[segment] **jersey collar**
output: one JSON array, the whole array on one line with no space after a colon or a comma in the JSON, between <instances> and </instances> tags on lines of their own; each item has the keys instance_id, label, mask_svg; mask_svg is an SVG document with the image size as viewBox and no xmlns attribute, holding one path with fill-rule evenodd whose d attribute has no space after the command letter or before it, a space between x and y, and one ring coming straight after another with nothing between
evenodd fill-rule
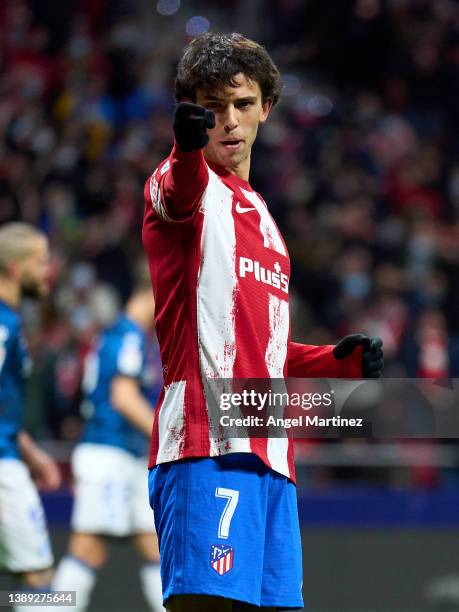
<instances>
[{"instance_id":1,"label":"jersey collar","mask_svg":"<svg viewBox=\"0 0 459 612\"><path fill-rule=\"evenodd\" d=\"M211 169L226 182L235 187L240 187L249 191L253 191L252 187L250 186L249 182L231 173L222 166L215 163L211 161L206 159L206 162Z\"/></svg>"}]
</instances>

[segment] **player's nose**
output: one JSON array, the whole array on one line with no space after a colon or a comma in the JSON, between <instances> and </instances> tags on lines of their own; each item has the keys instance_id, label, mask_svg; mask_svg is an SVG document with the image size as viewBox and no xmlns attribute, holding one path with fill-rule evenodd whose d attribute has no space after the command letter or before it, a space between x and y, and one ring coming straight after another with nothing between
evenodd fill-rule
<instances>
[{"instance_id":1,"label":"player's nose","mask_svg":"<svg viewBox=\"0 0 459 612\"><path fill-rule=\"evenodd\" d=\"M228 105L225 112L223 119L224 127L225 131L228 133L234 130L238 125L237 121L236 110L233 105Z\"/></svg>"}]
</instances>

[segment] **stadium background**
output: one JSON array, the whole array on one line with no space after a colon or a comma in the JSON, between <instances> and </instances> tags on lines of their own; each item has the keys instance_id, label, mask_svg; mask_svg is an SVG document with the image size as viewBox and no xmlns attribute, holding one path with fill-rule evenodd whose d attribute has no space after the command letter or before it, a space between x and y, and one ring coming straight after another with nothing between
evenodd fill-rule
<instances>
[{"instance_id":1,"label":"stadium background","mask_svg":"<svg viewBox=\"0 0 459 612\"><path fill-rule=\"evenodd\" d=\"M171 142L172 83L177 57L189 38L204 31L238 31L267 45L284 78L284 97L259 135L253 156L251 183L265 198L286 239L292 260L292 310L295 339L313 344L332 343L342 335L357 330L383 337L387 377L455 378L459 371L459 9L454 0L223 0L215 2L200 0L4 0L0 5L0 223L20 219L44 228L52 243L54 293L44 306L26 302L23 315L35 366L27 394L27 427L60 461L67 477L62 491L44 497L58 558L65 546L71 498L68 458L82 428L79 413L81 366L92 337L114 314L130 293L136 263L142 255L140 235L144 180L169 150ZM312 610L429 610L451 598L450 609L459 610L459 457L455 444L342 442L301 444L298 452L300 512L303 528L305 599ZM128 546L117 542L111 563L103 572L91 609L141 610L142 603Z\"/></svg>"}]
</instances>

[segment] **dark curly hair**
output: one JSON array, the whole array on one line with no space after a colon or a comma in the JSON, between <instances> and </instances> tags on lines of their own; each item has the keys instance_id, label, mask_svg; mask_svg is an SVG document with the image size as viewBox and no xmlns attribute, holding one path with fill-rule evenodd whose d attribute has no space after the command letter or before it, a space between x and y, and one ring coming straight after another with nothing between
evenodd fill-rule
<instances>
[{"instance_id":1,"label":"dark curly hair","mask_svg":"<svg viewBox=\"0 0 459 612\"><path fill-rule=\"evenodd\" d=\"M243 73L251 80L258 83L261 90L263 103L270 98L274 105L278 101L282 87L282 83L279 71L264 47L252 40L246 38L238 33L223 34L211 33L205 33L195 38L187 45L179 62L175 82L175 98L178 103L186 98L196 102L196 89L213 89L230 85L235 86L234 78L237 73Z\"/></svg>"}]
</instances>

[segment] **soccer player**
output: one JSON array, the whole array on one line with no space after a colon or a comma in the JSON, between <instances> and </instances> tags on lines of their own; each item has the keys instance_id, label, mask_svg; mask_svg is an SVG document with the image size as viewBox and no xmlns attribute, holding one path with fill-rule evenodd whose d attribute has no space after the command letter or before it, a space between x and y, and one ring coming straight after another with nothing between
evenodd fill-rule
<instances>
[{"instance_id":1,"label":"soccer player","mask_svg":"<svg viewBox=\"0 0 459 612\"><path fill-rule=\"evenodd\" d=\"M43 489L53 490L59 487L61 480L60 471L55 461L35 444L23 427L23 396L25 380L30 370L31 364L21 330L20 307L22 296L44 297L48 292L48 276L49 252L47 238L34 227L20 223L9 223L0 227L0 571L9 571L17 577L19 589L23 590L44 592L49 589L52 573L53 559L42 505L31 475ZM30 609L19 606L17 610Z\"/></svg>"},{"instance_id":2,"label":"soccer player","mask_svg":"<svg viewBox=\"0 0 459 612\"><path fill-rule=\"evenodd\" d=\"M206 379L282 378L286 376L318 378L379 376L382 368L381 340L356 334L347 337L335 346L307 346L290 341L289 296L290 263L286 245L261 196L249 184L251 150L260 124L265 123L281 92L279 72L264 47L238 34L205 34L192 39L180 60L175 85L176 108L173 125L175 141L171 152L146 183L143 240L149 263L156 302L156 326L166 380L154 420L150 459L150 493L159 539L164 602L170 612L219 611L259 608L302 608L301 544L297 509L292 443L288 438L224 439L211 417Z\"/></svg>"},{"instance_id":3,"label":"soccer player","mask_svg":"<svg viewBox=\"0 0 459 612\"><path fill-rule=\"evenodd\" d=\"M107 536L118 537L132 536L136 547L143 561L140 576L143 592L151 610L157 612L164 609L162 603L158 545L152 522L152 513L148 500L146 445L152 429L153 411L142 390L142 379L145 369L146 335L154 320L154 300L147 272L145 270L124 310L115 323L101 334L86 361L83 384L84 397L82 411L87 420L81 442L75 449L72 459L72 466L75 479L75 498L72 519L72 531L67 554L58 565L53 583L53 590L77 590L77 605L73 610L86 611L96 578L96 573L108 560L108 545Z\"/></svg>"}]
</instances>

